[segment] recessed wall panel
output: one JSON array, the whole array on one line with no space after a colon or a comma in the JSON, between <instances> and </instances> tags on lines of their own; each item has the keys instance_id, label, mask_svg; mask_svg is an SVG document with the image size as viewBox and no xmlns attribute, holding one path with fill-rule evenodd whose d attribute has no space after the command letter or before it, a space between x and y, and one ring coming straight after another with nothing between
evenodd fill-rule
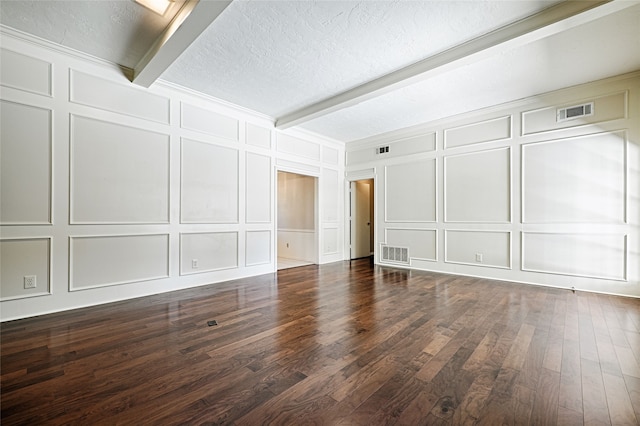
<instances>
[{"instance_id":1,"label":"recessed wall panel","mask_svg":"<svg viewBox=\"0 0 640 426\"><path fill-rule=\"evenodd\" d=\"M445 148L450 148L486 142L502 140L511 138L511 116L507 116L498 118L449 129L444 130Z\"/></svg>"},{"instance_id":2,"label":"recessed wall panel","mask_svg":"<svg viewBox=\"0 0 640 426\"><path fill-rule=\"evenodd\" d=\"M268 129L249 123L246 123L246 142L247 144L267 149L271 149L271 131Z\"/></svg>"},{"instance_id":3,"label":"recessed wall panel","mask_svg":"<svg viewBox=\"0 0 640 426\"><path fill-rule=\"evenodd\" d=\"M625 118L627 115L627 92L620 92L605 96L548 107L525 112L522 115L522 133L525 135L557 130ZM582 104L593 102L593 114L591 115L571 120L561 121L557 121L557 112L558 108L569 107Z\"/></svg>"},{"instance_id":4,"label":"recessed wall panel","mask_svg":"<svg viewBox=\"0 0 640 426\"><path fill-rule=\"evenodd\" d=\"M445 157L445 222L499 223L511 222L511 172L510 149L505 148Z\"/></svg>"},{"instance_id":5,"label":"recessed wall panel","mask_svg":"<svg viewBox=\"0 0 640 426\"><path fill-rule=\"evenodd\" d=\"M552 233L540 233L524 232L522 243L522 270L546 273L580 276L603 279L626 280L626 262L627 252L625 235L608 235Z\"/></svg>"},{"instance_id":6,"label":"recessed wall panel","mask_svg":"<svg viewBox=\"0 0 640 426\"><path fill-rule=\"evenodd\" d=\"M279 152L291 154L320 161L320 145L316 143L303 140L295 137L280 133L277 133L277 149Z\"/></svg>"},{"instance_id":7,"label":"recessed wall panel","mask_svg":"<svg viewBox=\"0 0 640 426\"><path fill-rule=\"evenodd\" d=\"M267 223L271 221L271 198L272 180L271 157L250 153L246 153L246 223Z\"/></svg>"},{"instance_id":8,"label":"recessed wall panel","mask_svg":"<svg viewBox=\"0 0 640 426\"><path fill-rule=\"evenodd\" d=\"M70 237L70 287L72 291L77 290L136 282L169 277L169 234L155 234L153 235L141 235Z\"/></svg>"},{"instance_id":9,"label":"recessed wall panel","mask_svg":"<svg viewBox=\"0 0 640 426\"><path fill-rule=\"evenodd\" d=\"M26 239L6 239L0 240L0 300L5 300L36 296L50 293L50 262L51 246L49 238L30 238ZM32 277L35 282L35 288L25 288L25 277Z\"/></svg>"},{"instance_id":10,"label":"recessed wall panel","mask_svg":"<svg viewBox=\"0 0 640 426\"><path fill-rule=\"evenodd\" d=\"M246 231L246 266L250 266L263 264L267 264L271 262L271 231L266 230L264 231Z\"/></svg>"},{"instance_id":11,"label":"recessed wall panel","mask_svg":"<svg viewBox=\"0 0 640 426\"><path fill-rule=\"evenodd\" d=\"M181 242L181 252L180 256L181 262L181 275L208 272L223 269L236 268L238 265L238 232L209 232L207 233L189 233L181 234L180 238Z\"/></svg>"},{"instance_id":12,"label":"recessed wall panel","mask_svg":"<svg viewBox=\"0 0 640 426\"><path fill-rule=\"evenodd\" d=\"M73 116L71 123L71 223L165 223L169 221L169 135L78 116Z\"/></svg>"},{"instance_id":13,"label":"recessed wall panel","mask_svg":"<svg viewBox=\"0 0 640 426\"><path fill-rule=\"evenodd\" d=\"M386 228L386 245L394 247L405 247L409 249L409 256L411 259L430 260L434 261L437 260L437 230L413 229L402 229Z\"/></svg>"},{"instance_id":14,"label":"recessed wall panel","mask_svg":"<svg viewBox=\"0 0 640 426\"><path fill-rule=\"evenodd\" d=\"M100 78L71 69L70 78L70 101L81 104L105 110L124 114L165 124L169 124L169 99L161 96L155 95L130 85L118 83Z\"/></svg>"},{"instance_id":15,"label":"recessed wall panel","mask_svg":"<svg viewBox=\"0 0 640 426\"><path fill-rule=\"evenodd\" d=\"M523 222L530 223L623 223L626 219L626 134L622 132L603 133L574 138L524 145L522 149L523 167Z\"/></svg>"},{"instance_id":16,"label":"recessed wall panel","mask_svg":"<svg viewBox=\"0 0 640 426\"><path fill-rule=\"evenodd\" d=\"M322 161L327 164L332 165L339 165L339 151L336 149L330 147L324 146L323 148Z\"/></svg>"},{"instance_id":17,"label":"recessed wall panel","mask_svg":"<svg viewBox=\"0 0 640 426\"><path fill-rule=\"evenodd\" d=\"M326 222L338 222L338 203L339 197L338 174L337 170L327 169L323 169L321 180L322 186L322 194L323 220Z\"/></svg>"},{"instance_id":18,"label":"recessed wall panel","mask_svg":"<svg viewBox=\"0 0 640 426\"><path fill-rule=\"evenodd\" d=\"M445 262L511 269L511 234L507 231L477 231L455 230L445 230Z\"/></svg>"},{"instance_id":19,"label":"recessed wall panel","mask_svg":"<svg viewBox=\"0 0 640 426\"><path fill-rule=\"evenodd\" d=\"M0 49L0 84L4 86L38 94L48 96L52 96L52 64L48 62L6 49Z\"/></svg>"},{"instance_id":20,"label":"recessed wall panel","mask_svg":"<svg viewBox=\"0 0 640 426\"><path fill-rule=\"evenodd\" d=\"M436 222L436 159L429 159L416 162L394 165L385 167L385 221L390 222Z\"/></svg>"},{"instance_id":21,"label":"recessed wall panel","mask_svg":"<svg viewBox=\"0 0 640 426\"><path fill-rule=\"evenodd\" d=\"M232 140L237 141L239 137L239 120L226 116L213 111L208 110L184 103L181 103L181 127L185 129L192 130L213 135Z\"/></svg>"},{"instance_id":22,"label":"recessed wall panel","mask_svg":"<svg viewBox=\"0 0 640 426\"><path fill-rule=\"evenodd\" d=\"M51 224L52 112L46 109L0 100L0 223L5 225L14 224Z\"/></svg>"},{"instance_id":23,"label":"recessed wall panel","mask_svg":"<svg viewBox=\"0 0 640 426\"><path fill-rule=\"evenodd\" d=\"M183 223L238 223L238 150L227 148L207 143L184 139L182 139L182 156L181 160L182 178L181 219Z\"/></svg>"},{"instance_id":24,"label":"recessed wall panel","mask_svg":"<svg viewBox=\"0 0 640 426\"><path fill-rule=\"evenodd\" d=\"M323 254L326 255L334 254L338 252L338 228L323 228Z\"/></svg>"}]
</instances>

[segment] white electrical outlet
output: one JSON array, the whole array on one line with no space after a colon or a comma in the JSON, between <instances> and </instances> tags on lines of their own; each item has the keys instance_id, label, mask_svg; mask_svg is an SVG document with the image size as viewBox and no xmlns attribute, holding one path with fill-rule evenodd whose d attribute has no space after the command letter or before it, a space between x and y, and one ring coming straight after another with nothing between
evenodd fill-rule
<instances>
[{"instance_id":1,"label":"white electrical outlet","mask_svg":"<svg viewBox=\"0 0 640 426\"><path fill-rule=\"evenodd\" d=\"M483 254L481 253L476 253L475 258L476 262L481 263L483 262Z\"/></svg>"},{"instance_id":2,"label":"white electrical outlet","mask_svg":"<svg viewBox=\"0 0 640 426\"><path fill-rule=\"evenodd\" d=\"M30 275L28 276L24 276L23 279L24 288L27 289L31 289L36 288L37 284L36 277L36 275Z\"/></svg>"},{"instance_id":3,"label":"white electrical outlet","mask_svg":"<svg viewBox=\"0 0 640 426\"><path fill-rule=\"evenodd\" d=\"M198 267L198 259L192 259L192 269L197 269Z\"/></svg>"}]
</instances>

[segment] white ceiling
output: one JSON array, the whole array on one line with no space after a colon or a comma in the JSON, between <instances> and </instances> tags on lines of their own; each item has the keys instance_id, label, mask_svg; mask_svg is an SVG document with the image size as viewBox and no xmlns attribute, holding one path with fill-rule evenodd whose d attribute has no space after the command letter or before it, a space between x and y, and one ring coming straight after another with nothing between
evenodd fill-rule
<instances>
[{"instance_id":1,"label":"white ceiling","mask_svg":"<svg viewBox=\"0 0 640 426\"><path fill-rule=\"evenodd\" d=\"M189 16L180 30L192 38L177 47L169 65L157 69L161 79L267 115L285 127L293 125L343 142L353 141L429 121L565 87L640 69L640 1L617 0L580 13L551 12L566 6L555 1L539 0L409 1L233 1L222 12L216 11L201 31ZM163 18L128 0L19 1L1 0L0 11L1 24L136 70L143 58L183 6L177 1ZM546 23L544 16L555 17Z\"/></svg>"}]
</instances>

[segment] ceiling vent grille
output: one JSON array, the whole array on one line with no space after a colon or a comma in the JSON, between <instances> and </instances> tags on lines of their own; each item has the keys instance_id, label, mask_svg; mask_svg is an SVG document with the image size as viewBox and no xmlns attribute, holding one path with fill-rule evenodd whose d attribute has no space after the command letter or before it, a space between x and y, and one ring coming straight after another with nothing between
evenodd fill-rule
<instances>
[{"instance_id":1,"label":"ceiling vent grille","mask_svg":"<svg viewBox=\"0 0 640 426\"><path fill-rule=\"evenodd\" d=\"M409 264L408 248L402 247L382 246L382 261L400 263Z\"/></svg>"},{"instance_id":2,"label":"ceiling vent grille","mask_svg":"<svg viewBox=\"0 0 640 426\"><path fill-rule=\"evenodd\" d=\"M557 122L561 122L575 119L588 116L592 116L594 113L594 102L569 107L561 108L557 110Z\"/></svg>"},{"instance_id":3,"label":"ceiling vent grille","mask_svg":"<svg viewBox=\"0 0 640 426\"><path fill-rule=\"evenodd\" d=\"M385 154L389 153L389 146L381 146L376 148L376 154L378 155Z\"/></svg>"}]
</instances>

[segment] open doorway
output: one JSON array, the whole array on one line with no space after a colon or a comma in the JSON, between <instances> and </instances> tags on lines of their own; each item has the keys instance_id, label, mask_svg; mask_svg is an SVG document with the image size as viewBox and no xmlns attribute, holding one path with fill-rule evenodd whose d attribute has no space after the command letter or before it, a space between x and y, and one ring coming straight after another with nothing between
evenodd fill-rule
<instances>
[{"instance_id":1,"label":"open doorway","mask_svg":"<svg viewBox=\"0 0 640 426\"><path fill-rule=\"evenodd\" d=\"M282 171L277 171L277 270L284 269L317 263L317 216L316 212L317 198L317 177Z\"/></svg>"},{"instance_id":2,"label":"open doorway","mask_svg":"<svg viewBox=\"0 0 640 426\"><path fill-rule=\"evenodd\" d=\"M374 180L371 179L352 181L350 184L350 189L351 198L350 202L351 210L350 230L351 234L351 249L350 258L355 259L374 256L374 243L375 239L374 232Z\"/></svg>"}]
</instances>

